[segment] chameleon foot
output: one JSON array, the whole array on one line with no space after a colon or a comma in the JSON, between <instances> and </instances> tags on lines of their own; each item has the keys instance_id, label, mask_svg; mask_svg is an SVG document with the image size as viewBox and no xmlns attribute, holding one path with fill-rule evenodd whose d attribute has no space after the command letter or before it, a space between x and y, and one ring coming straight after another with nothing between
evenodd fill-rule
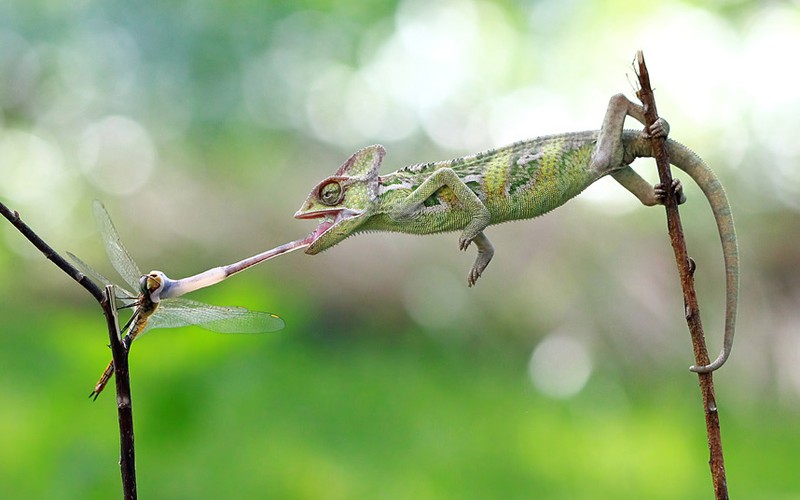
<instances>
[{"instance_id":1,"label":"chameleon foot","mask_svg":"<svg viewBox=\"0 0 800 500\"><path fill-rule=\"evenodd\" d=\"M469 287L472 287L488 265L494 254L494 248L489 240L481 231L474 239L478 252L476 259L468 275L467 281Z\"/></svg>"},{"instance_id":2,"label":"chameleon foot","mask_svg":"<svg viewBox=\"0 0 800 500\"><path fill-rule=\"evenodd\" d=\"M474 286L477 280L481 275L482 271L477 269L474 266L470 271L470 272L467 280L469 288L470 287Z\"/></svg>"},{"instance_id":3,"label":"chameleon foot","mask_svg":"<svg viewBox=\"0 0 800 500\"><path fill-rule=\"evenodd\" d=\"M670 127L667 121L659 117L653 125L647 130L643 132L644 137L649 138L657 138L662 137L666 138L669 133Z\"/></svg>"},{"instance_id":4,"label":"chameleon foot","mask_svg":"<svg viewBox=\"0 0 800 500\"><path fill-rule=\"evenodd\" d=\"M471 221L464 229L459 239L459 247L462 251L467 249L473 241L475 242L480 254L486 244L491 248L491 245L483 233L484 229L489 226L491 219L490 213L482 204L479 210L478 208Z\"/></svg>"},{"instance_id":5,"label":"chameleon foot","mask_svg":"<svg viewBox=\"0 0 800 500\"><path fill-rule=\"evenodd\" d=\"M687 199L683 190L682 184L679 179L673 179L673 181L670 190L664 189L663 185L659 183L654 186L654 191L658 204L664 205L667 196L670 191L675 198L676 198L679 205L685 203Z\"/></svg>"}]
</instances>

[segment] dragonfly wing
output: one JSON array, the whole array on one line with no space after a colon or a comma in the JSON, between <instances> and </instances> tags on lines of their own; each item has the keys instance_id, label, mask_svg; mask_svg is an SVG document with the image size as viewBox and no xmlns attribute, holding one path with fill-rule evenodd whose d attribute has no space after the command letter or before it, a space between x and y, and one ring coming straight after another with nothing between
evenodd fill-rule
<instances>
[{"instance_id":1,"label":"dragonfly wing","mask_svg":"<svg viewBox=\"0 0 800 500\"><path fill-rule=\"evenodd\" d=\"M67 252L67 254L74 262L81 271L91 279L105 286L113 284L113 283L74 254ZM126 301L135 300L137 297L128 290L115 284L114 289L116 298L121 301Z\"/></svg>"},{"instance_id":2,"label":"dragonfly wing","mask_svg":"<svg viewBox=\"0 0 800 500\"><path fill-rule=\"evenodd\" d=\"M276 315L269 313L249 310L242 307L230 307L216 306L183 298L175 298L173 299L164 299L155 315L151 318L151 322L156 321L152 328L168 326L159 326L162 321L171 327L189 325L195 325L213 331L221 333L256 333L276 331L282 329L285 325L284 321Z\"/></svg>"},{"instance_id":3,"label":"dragonfly wing","mask_svg":"<svg viewBox=\"0 0 800 500\"><path fill-rule=\"evenodd\" d=\"M165 328L174 328L186 326L192 324L185 319L185 316L171 308L162 303L153 315L149 319L144 329L141 333L154 329Z\"/></svg>"},{"instance_id":4,"label":"dragonfly wing","mask_svg":"<svg viewBox=\"0 0 800 500\"><path fill-rule=\"evenodd\" d=\"M81 272L88 276L95 281L105 286L112 284L110 280L109 280L78 257L70 252L66 252L70 258L77 266Z\"/></svg>"},{"instance_id":5,"label":"dragonfly wing","mask_svg":"<svg viewBox=\"0 0 800 500\"><path fill-rule=\"evenodd\" d=\"M110 217L103 204L95 199L93 206L93 211L96 223L102 237L108 257L114 267L120 275L134 290L138 290L139 286L138 282L142 274L136 264L130 256L123 244L120 237L113 224Z\"/></svg>"}]
</instances>

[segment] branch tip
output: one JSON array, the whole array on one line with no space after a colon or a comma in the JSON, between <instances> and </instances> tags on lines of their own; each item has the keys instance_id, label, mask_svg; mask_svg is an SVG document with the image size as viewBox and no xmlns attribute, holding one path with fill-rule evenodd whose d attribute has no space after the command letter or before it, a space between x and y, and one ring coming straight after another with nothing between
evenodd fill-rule
<instances>
[{"instance_id":1,"label":"branch tip","mask_svg":"<svg viewBox=\"0 0 800 500\"><path fill-rule=\"evenodd\" d=\"M698 374L705 410L713 407L714 411L704 411L710 456L709 462L716 499L727 499L728 495L717 408L714 394L713 377L710 372L724 364L725 358L719 358L709 365L708 358L692 275L696 266L688 255L677 203L671 202L665 204L669 234L674 251L684 297L686 319L690 331L697 364L689 368ZM658 118L655 101L642 50L636 52L636 58L639 65L639 82L642 89L636 94L642 102L645 115L646 129L651 128ZM653 155L657 164L661 184L666 186L671 184L672 178L669 166L669 160L665 137L651 137Z\"/></svg>"}]
</instances>

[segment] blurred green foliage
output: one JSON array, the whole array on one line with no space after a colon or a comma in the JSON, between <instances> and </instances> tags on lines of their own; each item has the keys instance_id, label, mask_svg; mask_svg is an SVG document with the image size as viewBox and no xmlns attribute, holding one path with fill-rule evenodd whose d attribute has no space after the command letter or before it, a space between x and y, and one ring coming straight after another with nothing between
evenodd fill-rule
<instances>
[{"instance_id":1,"label":"blurred green foliage","mask_svg":"<svg viewBox=\"0 0 800 500\"><path fill-rule=\"evenodd\" d=\"M800 42L800 12L792 3L655 1L639 11L626 2L497 1L299 2L8 1L0 9L0 197L58 250L71 250L106 274L112 275L91 219L91 199L104 200L126 244L143 269L160 268L177 279L301 237L312 227L290 217L315 182L331 173L355 148L381 141L389 150L385 169L466 154L530 136L599 126L609 95L630 89L625 76L636 48L645 50L661 113L670 120L673 136L696 150L715 168L729 192L739 228L743 269L740 326L732 360L716 377L730 492L739 498L800 498L800 482L793 468L800 440L799 254L794 238L800 231L800 143L794 138L800 95L789 59ZM540 220L491 228L498 255L475 290L464 286L472 255L458 254L455 236L363 235L313 258L298 254L282 257L196 295L199 300L276 312L286 319L287 329L267 336L222 336L191 328L149 333L131 351L139 488L141 498L709 498L711 491L702 413L677 283L661 210L645 210L614 183L599 183L573 203ZM9 224L0 224L0 498L114 498L120 491L115 404L110 391L93 404L85 399L110 356L100 310L79 288L33 250ZM699 264L697 279L710 351L717 351L722 324L722 264L711 215L698 189L685 182L690 202L682 208L690 252ZM655 180L652 166L642 161L642 173Z\"/></svg>"}]
</instances>

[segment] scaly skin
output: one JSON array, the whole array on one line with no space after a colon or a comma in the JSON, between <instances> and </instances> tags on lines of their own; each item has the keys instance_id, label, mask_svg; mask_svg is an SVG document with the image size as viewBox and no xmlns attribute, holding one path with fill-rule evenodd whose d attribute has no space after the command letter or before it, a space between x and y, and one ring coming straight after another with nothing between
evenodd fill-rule
<instances>
[{"instance_id":1,"label":"scaly skin","mask_svg":"<svg viewBox=\"0 0 800 500\"><path fill-rule=\"evenodd\" d=\"M665 196L673 192L681 204L686 199L678 183L669 188L650 185L629 167L635 158L653 156L649 137L668 135L668 125L662 119L647 132L623 131L624 118L631 116L644 124L643 109L620 94L612 97L601 130L547 136L521 142L475 155L441 162L412 165L384 175L377 174L386 150L380 145L369 146L353 154L334 175L317 184L294 217L302 219L320 219L320 224L311 236L306 253L313 255L333 246L351 235L368 231L391 231L420 235L461 230L459 245L462 250L475 243L479 253L468 275L468 286L474 285L492 259L494 249L483 231L491 224L536 217L561 206L603 176L611 175L647 206L662 204ZM700 187L711 205L722 243L725 263L727 295L725 336L721 355L709 365L690 367L693 371L708 372L719 368L729 356L733 341L738 297L738 255L735 229L726 195L717 178L701 159L682 144L668 139L667 146L671 163L688 174Z\"/></svg>"}]
</instances>

